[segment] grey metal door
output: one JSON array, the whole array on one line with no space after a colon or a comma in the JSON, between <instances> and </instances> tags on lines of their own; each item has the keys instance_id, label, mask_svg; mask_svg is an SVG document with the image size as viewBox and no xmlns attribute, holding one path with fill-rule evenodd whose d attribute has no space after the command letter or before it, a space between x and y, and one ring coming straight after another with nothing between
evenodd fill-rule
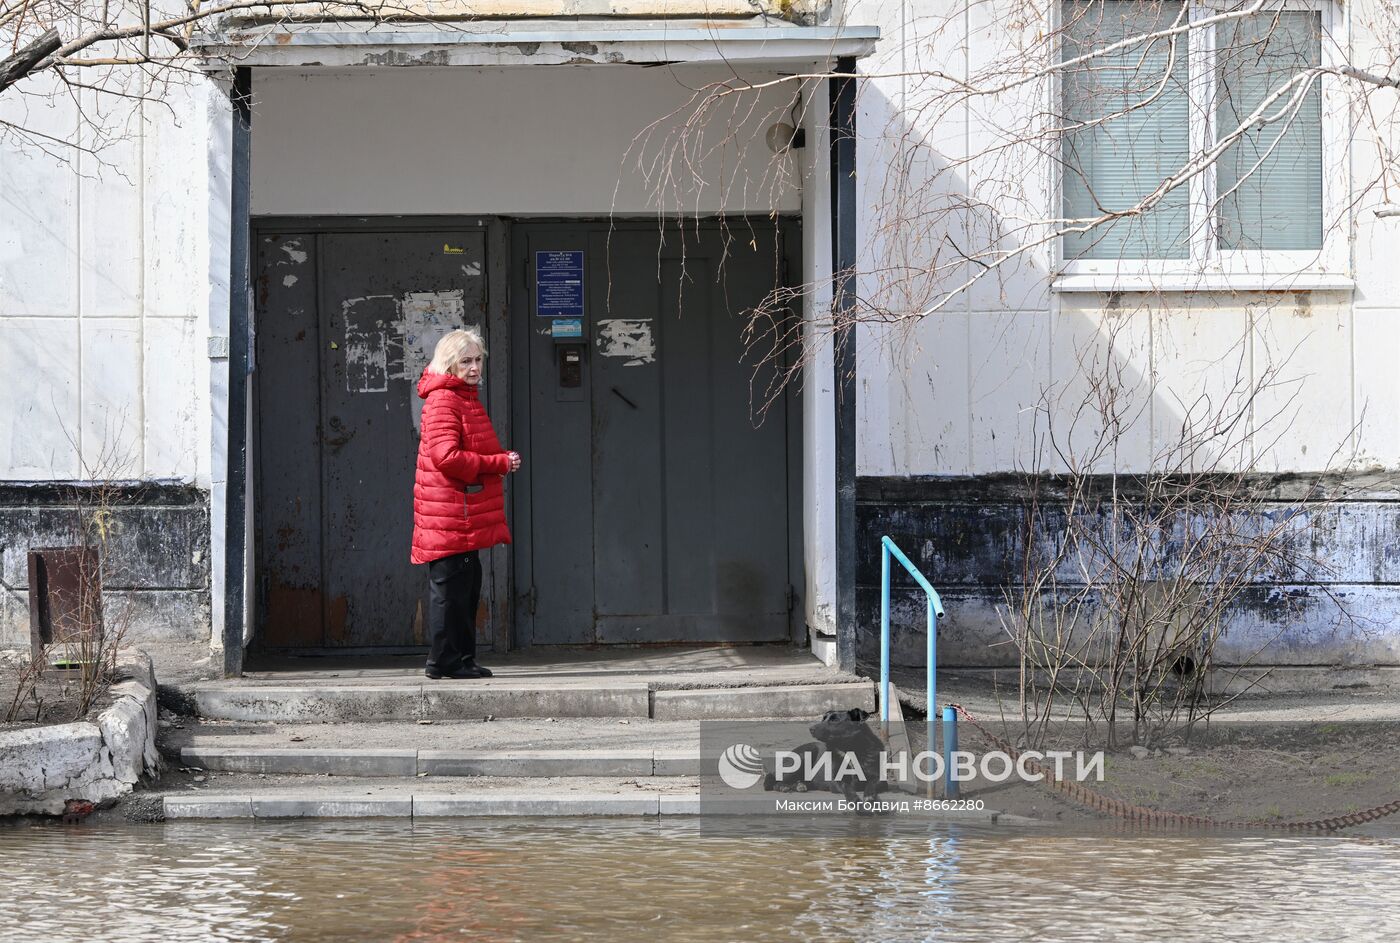
<instances>
[{"instance_id":1,"label":"grey metal door","mask_svg":"<svg viewBox=\"0 0 1400 943\"><path fill-rule=\"evenodd\" d=\"M332 647L402 648L423 645L426 578L408 559L412 527L412 491L421 409L415 386L439 336L466 323L486 327L486 241L483 229L421 231L271 233L258 238L256 318L257 477L256 486L260 643L269 648Z\"/></svg>"},{"instance_id":2,"label":"grey metal door","mask_svg":"<svg viewBox=\"0 0 1400 943\"><path fill-rule=\"evenodd\" d=\"M775 287L783 264L774 229L749 230L727 245L720 229L659 232L655 224L612 230L605 224L518 226L515 254L525 293L514 306L518 337L528 337L528 387L529 575L521 632L536 644L784 640L790 635L788 418L781 405L757 422L750 393L766 390L774 369L745 357L742 317ZM581 343L555 335L554 319L539 315L539 253L583 252L585 311Z\"/></svg>"}]
</instances>

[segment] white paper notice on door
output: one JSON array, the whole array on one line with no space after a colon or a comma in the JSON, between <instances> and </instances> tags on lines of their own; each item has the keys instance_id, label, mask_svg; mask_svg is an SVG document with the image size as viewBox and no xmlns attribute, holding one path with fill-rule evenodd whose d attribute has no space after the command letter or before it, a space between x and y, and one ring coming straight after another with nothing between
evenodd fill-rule
<instances>
[{"instance_id":1,"label":"white paper notice on door","mask_svg":"<svg viewBox=\"0 0 1400 943\"><path fill-rule=\"evenodd\" d=\"M626 358L625 366L637 366L655 362L655 342L650 318L642 319L607 319L599 321L599 333L597 343L602 356Z\"/></svg>"},{"instance_id":2,"label":"white paper notice on door","mask_svg":"<svg viewBox=\"0 0 1400 943\"><path fill-rule=\"evenodd\" d=\"M463 327L465 318L464 292L461 288L434 292L408 292L403 296L400 305L403 340L403 379L414 387L410 393L410 408L415 434L420 430L423 400L416 395L416 384L424 369L430 362L438 340L449 331Z\"/></svg>"}]
</instances>

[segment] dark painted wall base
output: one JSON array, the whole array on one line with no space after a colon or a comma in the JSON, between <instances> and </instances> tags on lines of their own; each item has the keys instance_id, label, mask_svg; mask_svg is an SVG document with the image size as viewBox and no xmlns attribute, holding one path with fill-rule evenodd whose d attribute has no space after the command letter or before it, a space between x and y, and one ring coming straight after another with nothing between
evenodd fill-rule
<instances>
[{"instance_id":1,"label":"dark painted wall base","mask_svg":"<svg viewBox=\"0 0 1400 943\"><path fill-rule=\"evenodd\" d=\"M96 545L105 547L103 563L104 615L109 629L125 622L131 641L209 641L210 626L209 551L209 492L183 483L153 481L112 483L0 482L0 648L28 648L29 632L27 550L82 543L85 532Z\"/></svg>"},{"instance_id":2,"label":"dark painted wall base","mask_svg":"<svg viewBox=\"0 0 1400 943\"><path fill-rule=\"evenodd\" d=\"M1322 584L1260 583L1251 587L1237 605L1218 656L1226 660L1281 665L1400 665L1400 496L1393 481L1377 476L1327 479L1321 492L1315 480L1285 475L1260 477L1250 483L1269 499L1264 514L1295 507L1304 515L1297 532L1324 566ZM999 616L1008 589L1015 591L1025 525L1024 484L1017 476L977 477L865 477L858 479L857 648L861 661L879 662L880 537L889 534L939 591L948 614L939 627L938 654L940 667L1008 666L1019 659ZM892 586L892 660L898 665L923 666L926 616L923 593L896 568ZM1055 540L1053 523L1036 534L1038 541ZM1120 492L1133 484L1119 478ZM1054 502L1054 482L1046 492Z\"/></svg>"}]
</instances>

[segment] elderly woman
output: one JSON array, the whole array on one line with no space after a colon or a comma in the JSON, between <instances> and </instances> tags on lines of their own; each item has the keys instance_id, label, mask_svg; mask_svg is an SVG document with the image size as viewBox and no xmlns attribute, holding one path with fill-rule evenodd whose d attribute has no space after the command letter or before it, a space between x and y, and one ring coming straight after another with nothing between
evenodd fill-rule
<instances>
[{"instance_id":1,"label":"elderly woman","mask_svg":"<svg viewBox=\"0 0 1400 943\"><path fill-rule=\"evenodd\" d=\"M503 450L478 396L486 349L478 330L453 330L438 341L433 358L418 383L418 395L424 399L414 490L414 527L410 560L415 564L427 563L430 588L429 619L431 646L425 672L429 679L490 677L492 672L475 662L476 617L482 581L479 550L511 541L505 518L503 476L521 467L519 454Z\"/></svg>"}]
</instances>

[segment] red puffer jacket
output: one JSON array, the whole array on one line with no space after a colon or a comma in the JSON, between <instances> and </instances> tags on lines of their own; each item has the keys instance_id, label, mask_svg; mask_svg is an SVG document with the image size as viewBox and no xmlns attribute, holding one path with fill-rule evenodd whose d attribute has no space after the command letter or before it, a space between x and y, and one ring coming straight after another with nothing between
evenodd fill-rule
<instances>
[{"instance_id":1,"label":"red puffer jacket","mask_svg":"<svg viewBox=\"0 0 1400 943\"><path fill-rule=\"evenodd\" d=\"M501 446L478 395L477 387L449 374L423 372L418 385L418 395L426 400L421 417L421 433L414 487L414 527L411 551L413 565L468 551L511 542L505 516L503 478L509 471L509 458Z\"/></svg>"}]
</instances>

